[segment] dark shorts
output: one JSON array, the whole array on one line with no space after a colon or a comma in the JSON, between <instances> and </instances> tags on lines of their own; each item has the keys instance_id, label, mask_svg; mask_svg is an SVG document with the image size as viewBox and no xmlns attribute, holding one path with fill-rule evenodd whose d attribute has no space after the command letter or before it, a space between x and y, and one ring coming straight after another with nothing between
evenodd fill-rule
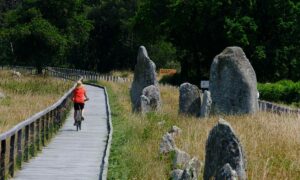
<instances>
[{"instance_id":1,"label":"dark shorts","mask_svg":"<svg viewBox=\"0 0 300 180\"><path fill-rule=\"evenodd\" d=\"M76 110L80 110L84 109L84 103L74 103L74 109Z\"/></svg>"}]
</instances>

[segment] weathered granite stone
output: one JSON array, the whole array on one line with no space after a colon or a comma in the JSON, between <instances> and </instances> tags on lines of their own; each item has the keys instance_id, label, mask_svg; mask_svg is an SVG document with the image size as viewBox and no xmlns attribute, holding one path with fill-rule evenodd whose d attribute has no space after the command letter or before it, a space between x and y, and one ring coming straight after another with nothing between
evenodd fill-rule
<instances>
[{"instance_id":1,"label":"weathered granite stone","mask_svg":"<svg viewBox=\"0 0 300 180\"><path fill-rule=\"evenodd\" d=\"M156 111L160 109L161 105L161 101L160 92L157 86L151 85L146 87L145 87L142 92L141 99L141 111L142 113L146 113L152 111Z\"/></svg>"},{"instance_id":2,"label":"weathered granite stone","mask_svg":"<svg viewBox=\"0 0 300 180\"><path fill-rule=\"evenodd\" d=\"M132 106L133 113L134 112L139 112L141 109L141 97L143 89L148 86L153 85L157 86L156 74L155 69L156 71L156 67L154 63L148 56L147 50L144 46L140 46L137 59L137 63L135 67L134 73L134 77L130 91Z\"/></svg>"},{"instance_id":3,"label":"weathered granite stone","mask_svg":"<svg viewBox=\"0 0 300 180\"><path fill-rule=\"evenodd\" d=\"M170 152L175 150L176 147L174 139L172 135L173 134L167 133L163 136L163 137L160 144L160 153L162 154L166 154Z\"/></svg>"},{"instance_id":4,"label":"weathered granite stone","mask_svg":"<svg viewBox=\"0 0 300 180\"><path fill-rule=\"evenodd\" d=\"M4 93L0 92L0 99L2 99L6 97Z\"/></svg>"},{"instance_id":5,"label":"weathered granite stone","mask_svg":"<svg viewBox=\"0 0 300 180\"><path fill-rule=\"evenodd\" d=\"M182 175L181 179L184 180L197 180L199 175L202 164L197 158L194 157L187 163Z\"/></svg>"},{"instance_id":6,"label":"weathered granite stone","mask_svg":"<svg viewBox=\"0 0 300 180\"><path fill-rule=\"evenodd\" d=\"M224 165L218 172L215 179L218 180L237 180L238 178L236 171L231 168L230 163L229 165L228 163Z\"/></svg>"},{"instance_id":7,"label":"weathered granite stone","mask_svg":"<svg viewBox=\"0 0 300 180\"><path fill-rule=\"evenodd\" d=\"M176 169L172 171L171 174L171 179L174 180L181 180L182 174L183 174L183 170L179 169Z\"/></svg>"},{"instance_id":8,"label":"weathered granite stone","mask_svg":"<svg viewBox=\"0 0 300 180\"><path fill-rule=\"evenodd\" d=\"M175 148L174 156L173 161L173 168L181 168L188 163L190 159L190 155L187 153L177 148Z\"/></svg>"},{"instance_id":9,"label":"weathered granite stone","mask_svg":"<svg viewBox=\"0 0 300 180\"><path fill-rule=\"evenodd\" d=\"M228 163L237 174L239 180L243 180L246 179L246 161L243 149L239 141L229 123L222 119L220 119L217 125L210 131L208 139L206 143L205 168L204 166L204 180L208 180L216 177L217 173L224 165Z\"/></svg>"},{"instance_id":10,"label":"weathered granite stone","mask_svg":"<svg viewBox=\"0 0 300 180\"><path fill-rule=\"evenodd\" d=\"M210 89L212 101L212 110L214 114L241 114L254 113L258 110L257 89L257 81L255 72L245 54L240 47L227 47L225 50L214 58L210 71Z\"/></svg>"},{"instance_id":11,"label":"weathered granite stone","mask_svg":"<svg viewBox=\"0 0 300 180\"><path fill-rule=\"evenodd\" d=\"M190 115L198 116L200 115L201 101L201 92L198 87L189 83L184 83L180 85L179 92L179 113Z\"/></svg>"},{"instance_id":12,"label":"weathered granite stone","mask_svg":"<svg viewBox=\"0 0 300 180\"><path fill-rule=\"evenodd\" d=\"M179 135L182 131L180 128L176 126L172 126L172 127L168 132L174 136Z\"/></svg>"},{"instance_id":13,"label":"weathered granite stone","mask_svg":"<svg viewBox=\"0 0 300 180\"><path fill-rule=\"evenodd\" d=\"M209 117L210 112L211 108L212 100L211 101L211 96L209 91L205 90L204 92L203 99L201 107L201 111L200 116L203 117Z\"/></svg>"},{"instance_id":14,"label":"weathered granite stone","mask_svg":"<svg viewBox=\"0 0 300 180\"><path fill-rule=\"evenodd\" d=\"M14 77L20 78L21 77L21 73L17 71L14 70L12 71L11 72Z\"/></svg>"}]
</instances>

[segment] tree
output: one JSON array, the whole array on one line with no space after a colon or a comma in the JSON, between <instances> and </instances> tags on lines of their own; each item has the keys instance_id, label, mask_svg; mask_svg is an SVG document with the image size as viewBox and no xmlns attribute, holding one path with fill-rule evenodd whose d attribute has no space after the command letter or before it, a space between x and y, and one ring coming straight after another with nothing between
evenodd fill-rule
<instances>
[{"instance_id":1,"label":"tree","mask_svg":"<svg viewBox=\"0 0 300 180\"><path fill-rule=\"evenodd\" d=\"M20 64L34 65L37 69L40 74L43 67L49 64L56 58L63 53L64 48L65 44L65 39L59 34L57 29L48 22L40 17L37 17L32 19L31 23L17 25L14 27L9 29L9 38L12 44L14 50L14 54L16 61Z\"/></svg>"},{"instance_id":2,"label":"tree","mask_svg":"<svg viewBox=\"0 0 300 180\"><path fill-rule=\"evenodd\" d=\"M102 72L107 72L114 69L124 69L133 68L134 66L135 59L137 48L133 40L134 36L130 30L130 18L135 11L136 4L136 0L124 1L119 1L103 1L101 5L92 9L88 15L88 19L92 21L94 28L91 32L89 42L89 57L88 68Z\"/></svg>"}]
</instances>

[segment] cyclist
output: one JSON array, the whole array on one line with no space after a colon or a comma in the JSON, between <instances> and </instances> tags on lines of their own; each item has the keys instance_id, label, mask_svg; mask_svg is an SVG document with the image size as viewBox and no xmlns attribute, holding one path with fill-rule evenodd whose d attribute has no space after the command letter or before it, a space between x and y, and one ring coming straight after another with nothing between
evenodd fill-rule
<instances>
[{"instance_id":1,"label":"cyclist","mask_svg":"<svg viewBox=\"0 0 300 180\"><path fill-rule=\"evenodd\" d=\"M74 124L75 126L76 110L81 110L81 114L82 120L84 120L83 113L85 102L85 101L89 100L89 99L86 94L86 90L83 85L81 81L77 81L76 87L73 91L73 95L72 100L74 103Z\"/></svg>"}]
</instances>

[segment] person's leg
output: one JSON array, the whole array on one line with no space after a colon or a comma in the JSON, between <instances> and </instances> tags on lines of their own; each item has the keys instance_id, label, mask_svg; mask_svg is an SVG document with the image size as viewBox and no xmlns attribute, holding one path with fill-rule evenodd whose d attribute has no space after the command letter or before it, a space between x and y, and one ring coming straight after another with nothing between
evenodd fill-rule
<instances>
[{"instance_id":1,"label":"person's leg","mask_svg":"<svg viewBox=\"0 0 300 180\"><path fill-rule=\"evenodd\" d=\"M76 124L76 110L79 110L79 104L78 103L74 103L74 127Z\"/></svg>"},{"instance_id":2,"label":"person's leg","mask_svg":"<svg viewBox=\"0 0 300 180\"><path fill-rule=\"evenodd\" d=\"M83 121L84 119L84 115L83 117L84 113L84 103L81 103L80 105L81 111L81 115Z\"/></svg>"}]
</instances>

